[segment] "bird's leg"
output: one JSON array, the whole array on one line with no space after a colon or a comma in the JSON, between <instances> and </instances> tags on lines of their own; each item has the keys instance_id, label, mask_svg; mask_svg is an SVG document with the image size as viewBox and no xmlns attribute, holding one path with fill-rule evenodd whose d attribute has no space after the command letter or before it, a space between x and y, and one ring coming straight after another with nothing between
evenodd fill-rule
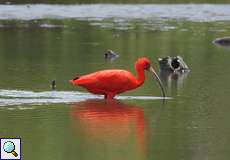
<instances>
[{"instance_id":1,"label":"bird's leg","mask_svg":"<svg viewBox=\"0 0 230 160\"><path fill-rule=\"evenodd\" d=\"M105 97L103 98L108 99L112 99L116 96L115 95L114 93L109 93L103 96Z\"/></svg>"}]
</instances>

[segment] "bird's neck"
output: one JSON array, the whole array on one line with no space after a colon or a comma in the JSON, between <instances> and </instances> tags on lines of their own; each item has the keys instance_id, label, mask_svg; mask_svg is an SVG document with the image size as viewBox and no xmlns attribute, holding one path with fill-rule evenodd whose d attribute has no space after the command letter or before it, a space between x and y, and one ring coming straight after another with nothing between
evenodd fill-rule
<instances>
[{"instance_id":1,"label":"bird's neck","mask_svg":"<svg viewBox=\"0 0 230 160\"><path fill-rule=\"evenodd\" d=\"M142 85L144 83L145 79L145 75L143 67L139 66L141 65L136 64L135 67L135 69L137 73L137 79L136 77L138 86Z\"/></svg>"}]
</instances>

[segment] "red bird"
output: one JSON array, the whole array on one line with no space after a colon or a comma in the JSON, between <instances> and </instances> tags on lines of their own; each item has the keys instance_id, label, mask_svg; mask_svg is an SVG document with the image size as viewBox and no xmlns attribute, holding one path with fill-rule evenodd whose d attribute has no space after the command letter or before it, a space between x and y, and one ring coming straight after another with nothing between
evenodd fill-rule
<instances>
[{"instance_id":1,"label":"red bird","mask_svg":"<svg viewBox=\"0 0 230 160\"><path fill-rule=\"evenodd\" d=\"M116 95L124 92L130 90L134 89L140 86L144 83L145 79L145 75L144 71L146 70L151 72L156 78L157 82L158 81L162 91L164 97L165 97L165 93L160 79L153 68L151 67L150 60L144 57L138 59L135 64L135 69L137 73L137 77L133 76L129 71L117 69L105 70L99 71L89 74L77 77L70 81L73 85L77 85L85 88L90 92L96 94L104 95L106 100L107 99L113 99Z\"/></svg>"}]
</instances>

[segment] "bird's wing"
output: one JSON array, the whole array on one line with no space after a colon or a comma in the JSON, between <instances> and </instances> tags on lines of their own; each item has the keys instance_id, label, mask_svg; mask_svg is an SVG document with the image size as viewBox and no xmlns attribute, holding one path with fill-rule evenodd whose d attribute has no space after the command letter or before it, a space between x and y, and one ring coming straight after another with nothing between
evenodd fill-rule
<instances>
[{"instance_id":1,"label":"bird's wing","mask_svg":"<svg viewBox=\"0 0 230 160\"><path fill-rule=\"evenodd\" d=\"M135 86L136 81L135 77L129 72L124 70L102 70L104 71L100 71L86 75L81 77L77 80L78 85L88 88L94 88L106 91L112 91L110 92L121 91L126 90L133 87L134 84Z\"/></svg>"}]
</instances>

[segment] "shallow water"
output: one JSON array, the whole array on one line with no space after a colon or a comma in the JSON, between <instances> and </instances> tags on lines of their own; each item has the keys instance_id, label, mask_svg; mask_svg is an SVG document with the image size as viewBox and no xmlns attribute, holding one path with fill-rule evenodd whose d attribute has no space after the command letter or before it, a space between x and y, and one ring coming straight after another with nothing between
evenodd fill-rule
<instances>
[{"instance_id":1,"label":"shallow water","mask_svg":"<svg viewBox=\"0 0 230 160\"><path fill-rule=\"evenodd\" d=\"M23 142L23 149L22 153L24 159L45 159L49 160L58 159L79 159L83 160L94 159L155 159L164 160L197 159L224 160L229 158L228 146L229 142L229 109L230 85L229 50L223 47L214 45L212 41L216 38L230 36L230 5L198 4L161 5L157 4L121 5L116 4L70 5L33 5L0 5L0 137L21 137ZM134 73L134 63L137 58L145 56L150 58L156 70L160 75L167 93L167 99L163 104L160 88L150 75L146 74L146 82L142 87L119 96L113 101L104 101L102 97L86 93L84 89L70 85L68 81L76 76L108 68L120 68L129 70ZM167 56L181 55L191 70L188 74L177 76L160 74L157 58ZM112 61L104 60L104 54L109 48L120 54L118 58ZM57 83L57 91L51 91L50 84L55 79Z\"/></svg>"}]
</instances>

